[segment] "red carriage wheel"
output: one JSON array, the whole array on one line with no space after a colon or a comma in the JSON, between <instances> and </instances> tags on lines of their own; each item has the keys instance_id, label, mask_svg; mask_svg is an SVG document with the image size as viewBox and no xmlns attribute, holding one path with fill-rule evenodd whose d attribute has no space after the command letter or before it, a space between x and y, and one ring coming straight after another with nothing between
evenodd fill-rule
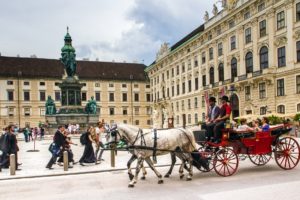
<instances>
[{"instance_id":1,"label":"red carriage wheel","mask_svg":"<svg viewBox=\"0 0 300 200\"><path fill-rule=\"evenodd\" d=\"M216 152L213 163L214 165L214 169L217 174L224 177L233 175L237 170L239 162L238 156L234 152L234 151L228 148L223 148L225 149L222 149L217 152Z\"/></svg>"},{"instance_id":2,"label":"red carriage wheel","mask_svg":"<svg viewBox=\"0 0 300 200\"><path fill-rule=\"evenodd\" d=\"M252 163L258 166L262 166L269 162L271 158L271 153L267 154L257 155L248 155L249 158Z\"/></svg>"},{"instance_id":3,"label":"red carriage wheel","mask_svg":"<svg viewBox=\"0 0 300 200\"><path fill-rule=\"evenodd\" d=\"M294 169L292 168L296 167L299 161L300 157L300 148L298 142L294 139L290 137L286 137L281 139L277 142L274 152L276 162L280 168L287 170Z\"/></svg>"}]
</instances>

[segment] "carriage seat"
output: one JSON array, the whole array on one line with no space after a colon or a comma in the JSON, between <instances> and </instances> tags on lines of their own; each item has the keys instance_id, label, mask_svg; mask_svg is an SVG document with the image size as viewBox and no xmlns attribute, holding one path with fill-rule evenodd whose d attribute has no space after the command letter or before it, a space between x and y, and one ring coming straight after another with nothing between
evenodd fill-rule
<instances>
[{"instance_id":1,"label":"carriage seat","mask_svg":"<svg viewBox=\"0 0 300 200\"><path fill-rule=\"evenodd\" d=\"M273 136L276 135L281 135L287 133L291 131L291 128L288 127L283 124L278 124L280 125L276 125L270 126L271 135Z\"/></svg>"},{"instance_id":2,"label":"carriage seat","mask_svg":"<svg viewBox=\"0 0 300 200\"><path fill-rule=\"evenodd\" d=\"M255 135L255 133L250 130L236 130L232 129L229 131L230 135L229 139L234 140L238 140L242 138L247 138L254 137Z\"/></svg>"}]
</instances>

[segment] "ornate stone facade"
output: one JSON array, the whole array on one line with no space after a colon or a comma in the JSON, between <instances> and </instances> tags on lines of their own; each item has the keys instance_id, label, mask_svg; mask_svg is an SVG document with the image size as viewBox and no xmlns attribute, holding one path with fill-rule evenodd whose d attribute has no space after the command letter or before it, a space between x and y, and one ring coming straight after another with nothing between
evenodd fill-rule
<instances>
[{"instance_id":1,"label":"ornate stone facade","mask_svg":"<svg viewBox=\"0 0 300 200\"><path fill-rule=\"evenodd\" d=\"M159 113L163 113L164 108L168 110L168 118L174 119L174 126L191 125L203 120L206 113L206 105L205 96L213 96L218 97L224 94L232 97L234 107L232 112L235 116L248 114L261 115L272 113L292 114L300 111L300 9L300 0L291 1L277 0L250 0L234 0L230 1L223 1L223 8L217 15L210 18L206 15L204 26L204 30L198 28L171 47L168 55L149 66L146 70L150 79L153 99L153 107L157 109ZM164 115L160 114L157 120L161 128L164 127ZM164 81L164 92L160 85Z\"/></svg>"}]
</instances>

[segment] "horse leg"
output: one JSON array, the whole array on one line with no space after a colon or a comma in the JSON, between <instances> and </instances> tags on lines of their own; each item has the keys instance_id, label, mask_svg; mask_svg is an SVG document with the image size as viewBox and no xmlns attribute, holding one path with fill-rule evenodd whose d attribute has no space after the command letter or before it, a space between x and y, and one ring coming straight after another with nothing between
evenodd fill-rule
<instances>
[{"instance_id":1,"label":"horse leg","mask_svg":"<svg viewBox=\"0 0 300 200\"><path fill-rule=\"evenodd\" d=\"M158 178L158 184L162 184L163 182L162 176L155 168L153 164L153 163L149 157L148 157L146 158L145 159L145 160L148 164L150 168L154 171Z\"/></svg>"},{"instance_id":2,"label":"horse leg","mask_svg":"<svg viewBox=\"0 0 300 200\"><path fill-rule=\"evenodd\" d=\"M189 170L189 173L186 179L188 181L192 180L193 172L193 167L192 163L193 161L191 155L188 160L189 164L189 167L190 165L188 172Z\"/></svg>"},{"instance_id":3,"label":"horse leg","mask_svg":"<svg viewBox=\"0 0 300 200\"><path fill-rule=\"evenodd\" d=\"M171 165L169 170L164 177L167 178L169 178L175 165L176 161L176 157L175 153L171 152L170 155L171 153L171 162L172 160Z\"/></svg>"},{"instance_id":4,"label":"horse leg","mask_svg":"<svg viewBox=\"0 0 300 200\"><path fill-rule=\"evenodd\" d=\"M146 170L143 163L142 164L141 169L142 167L143 177L142 175L141 180L145 180L146 178L147 171Z\"/></svg>"},{"instance_id":5,"label":"horse leg","mask_svg":"<svg viewBox=\"0 0 300 200\"><path fill-rule=\"evenodd\" d=\"M134 177L134 175L132 173L131 166L132 162L134 162L137 158L137 156L133 154L132 155L130 159L127 163L128 172L129 178L131 181Z\"/></svg>"},{"instance_id":6,"label":"horse leg","mask_svg":"<svg viewBox=\"0 0 300 200\"><path fill-rule=\"evenodd\" d=\"M128 187L134 187L134 183L135 184L137 183L138 175L139 173L144 160L142 157L138 157L138 161L137 162L135 174L134 178L130 181Z\"/></svg>"}]
</instances>

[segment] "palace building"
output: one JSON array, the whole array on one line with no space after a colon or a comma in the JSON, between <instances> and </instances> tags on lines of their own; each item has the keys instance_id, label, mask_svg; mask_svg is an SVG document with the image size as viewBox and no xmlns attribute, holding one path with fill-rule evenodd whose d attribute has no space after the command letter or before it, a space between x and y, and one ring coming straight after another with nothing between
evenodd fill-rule
<instances>
[{"instance_id":1,"label":"palace building","mask_svg":"<svg viewBox=\"0 0 300 200\"><path fill-rule=\"evenodd\" d=\"M80 82L84 84L81 93L83 107L93 95L97 103L100 116L99 120L104 119L107 123L120 122L134 124L143 127L150 127L150 118L151 112L150 101L150 95L151 91L148 79L144 71L146 67L144 64L108 62L88 61L77 61L77 72ZM2 128L11 123L20 125L21 128L27 125L31 127L37 126L39 122L45 122L45 105L48 94L54 99L58 110L61 105L61 92L58 86L61 81L64 74L64 67L60 60L35 58L11 57L0 56L0 127Z\"/></svg>"},{"instance_id":2,"label":"palace building","mask_svg":"<svg viewBox=\"0 0 300 200\"><path fill-rule=\"evenodd\" d=\"M206 113L206 102L209 96L219 97L224 94L230 96L233 117L244 115L293 114L300 112L300 0L232 0L223 2L221 12L214 6L211 18L207 11L204 18L205 22L172 46L168 47L166 43L162 45L155 61L146 70L150 79L151 93L153 100L153 108L157 116L153 124L157 123L160 127L191 125L203 120Z\"/></svg>"}]
</instances>

